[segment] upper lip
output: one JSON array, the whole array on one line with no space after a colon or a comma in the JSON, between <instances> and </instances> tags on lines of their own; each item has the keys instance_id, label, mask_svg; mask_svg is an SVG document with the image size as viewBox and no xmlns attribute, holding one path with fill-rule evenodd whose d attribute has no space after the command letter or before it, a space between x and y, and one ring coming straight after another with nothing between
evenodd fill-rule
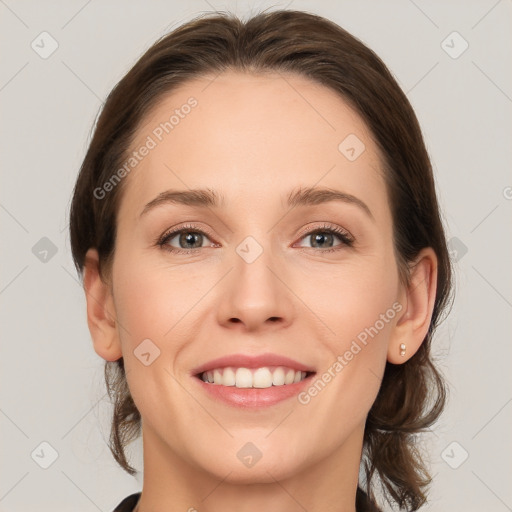
<instances>
[{"instance_id":1,"label":"upper lip","mask_svg":"<svg viewBox=\"0 0 512 512\"><path fill-rule=\"evenodd\" d=\"M201 373L219 368L229 367L244 368L252 369L256 368L272 366L282 366L296 370L308 372L316 371L311 367L301 363L293 359L283 356L277 354L267 353L268 354L254 355L234 354L218 358L204 363L191 371L194 376Z\"/></svg>"}]
</instances>

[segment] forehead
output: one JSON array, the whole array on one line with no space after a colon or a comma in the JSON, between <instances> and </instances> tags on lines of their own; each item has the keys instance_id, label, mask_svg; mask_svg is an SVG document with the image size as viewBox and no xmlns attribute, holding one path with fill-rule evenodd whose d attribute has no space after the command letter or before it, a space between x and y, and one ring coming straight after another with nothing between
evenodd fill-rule
<instances>
[{"instance_id":1,"label":"forehead","mask_svg":"<svg viewBox=\"0 0 512 512\"><path fill-rule=\"evenodd\" d=\"M169 188L209 188L223 191L223 195L239 202L259 202L273 195L282 195L293 186L313 186L317 183L329 187L349 187L350 193L364 195L371 201L372 190L377 186L381 195L383 184L379 155L369 130L359 115L334 91L307 78L292 74L269 73L258 74L229 71L220 75L191 80L164 96L144 118L128 153L148 147L127 178L124 207L141 209L148 200Z\"/></svg>"}]
</instances>

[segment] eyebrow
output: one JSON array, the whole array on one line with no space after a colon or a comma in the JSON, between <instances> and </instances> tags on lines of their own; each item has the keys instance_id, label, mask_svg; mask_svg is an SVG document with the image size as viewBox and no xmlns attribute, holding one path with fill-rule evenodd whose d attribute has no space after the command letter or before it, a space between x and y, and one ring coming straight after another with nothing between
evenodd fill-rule
<instances>
[{"instance_id":1,"label":"eyebrow","mask_svg":"<svg viewBox=\"0 0 512 512\"><path fill-rule=\"evenodd\" d=\"M209 207L217 208L223 206L225 202L223 196L211 189L205 189L173 190L168 190L161 193L155 198L146 204L140 215L141 217L152 209L165 204L179 204L188 206ZM375 219L370 209L362 200L351 194L328 188L305 187L302 187L289 193L287 202L288 206L294 208L298 206L311 206L333 201L339 201L357 206L368 216L373 220Z\"/></svg>"},{"instance_id":2,"label":"eyebrow","mask_svg":"<svg viewBox=\"0 0 512 512\"><path fill-rule=\"evenodd\" d=\"M365 212L365 214L375 221L375 219L369 207L362 200L355 196L350 194L329 188L325 188L305 187L291 192L288 198L288 205L292 207L301 206L307 206L316 205L332 201L339 201L357 206Z\"/></svg>"},{"instance_id":3,"label":"eyebrow","mask_svg":"<svg viewBox=\"0 0 512 512\"><path fill-rule=\"evenodd\" d=\"M213 190L211 189L190 189L188 190L168 190L161 193L155 198L153 200L146 204L140 215L142 216L151 210L159 206L166 204L180 204L188 206L209 207L218 207L224 202L222 197Z\"/></svg>"}]
</instances>

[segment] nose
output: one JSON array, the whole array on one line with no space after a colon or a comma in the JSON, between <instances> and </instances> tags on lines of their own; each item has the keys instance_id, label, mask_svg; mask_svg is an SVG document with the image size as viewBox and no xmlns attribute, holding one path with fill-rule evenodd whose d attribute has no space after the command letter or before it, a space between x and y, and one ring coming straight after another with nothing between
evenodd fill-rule
<instances>
[{"instance_id":1,"label":"nose","mask_svg":"<svg viewBox=\"0 0 512 512\"><path fill-rule=\"evenodd\" d=\"M233 260L234 266L223 281L223 286L219 296L220 303L217 311L218 321L222 326L253 332L259 330L282 328L290 324L293 320L294 312L293 296L286 284L287 276L276 260L272 259L270 251L264 251L256 260L249 263L237 254Z\"/></svg>"}]
</instances>

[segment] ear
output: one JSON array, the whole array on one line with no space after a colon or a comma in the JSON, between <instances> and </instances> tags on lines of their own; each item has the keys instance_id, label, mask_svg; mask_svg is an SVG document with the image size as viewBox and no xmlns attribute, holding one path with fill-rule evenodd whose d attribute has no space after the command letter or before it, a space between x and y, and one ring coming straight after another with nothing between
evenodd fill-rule
<instances>
[{"instance_id":1,"label":"ear","mask_svg":"<svg viewBox=\"0 0 512 512\"><path fill-rule=\"evenodd\" d=\"M86 254L85 261L83 283L86 295L87 309L87 317L88 325L93 341L94 349L99 356L108 361L115 361L122 357L121 346L116 325L115 314L115 307L110 286L101 279L99 271L99 257L96 249L89 249Z\"/></svg>"},{"instance_id":2,"label":"ear","mask_svg":"<svg viewBox=\"0 0 512 512\"><path fill-rule=\"evenodd\" d=\"M394 364L402 364L415 354L424 340L429 328L434 306L437 286L437 256L431 247L422 249L410 267L410 285L404 285L401 292L399 301L403 307L401 315L395 324L388 348L387 360ZM403 349L405 345L405 355Z\"/></svg>"}]
</instances>

